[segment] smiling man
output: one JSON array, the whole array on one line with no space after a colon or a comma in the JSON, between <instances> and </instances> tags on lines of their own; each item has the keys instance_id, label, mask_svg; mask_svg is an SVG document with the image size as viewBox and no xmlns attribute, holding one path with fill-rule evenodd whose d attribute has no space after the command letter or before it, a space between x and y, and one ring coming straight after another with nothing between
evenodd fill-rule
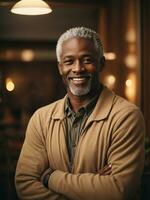
<instances>
[{"instance_id":1,"label":"smiling man","mask_svg":"<svg viewBox=\"0 0 150 200\"><path fill-rule=\"evenodd\" d=\"M44 200L110 200L135 200L139 198L140 181L144 164L144 121L139 108L116 94L100 83L99 75L105 64L105 59L103 55L103 48L98 34L93 30L83 27L77 27L68 30L59 38L56 49L59 71L66 86L67 90L67 94L64 98L37 110L33 115L29 123L24 144L18 162L16 172L16 187L18 195L21 199Z\"/></svg>"},{"instance_id":2,"label":"smiling man","mask_svg":"<svg viewBox=\"0 0 150 200\"><path fill-rule=\"evenodd\" d=\"M98 59L99 55L97 54L100 52L96 52L96 50L94 44L89 40L87 40L83 38L71 38L73 39L69 39L62 44L62 49L60 53L60 58L61 60L59 64L59 69L60 73L63 77L64 82L67 86L68 91L69 95L78 96L84 96L88 94L88 98L89 98L89 94L97 92L96 91L96 89L100 87L99 80L99 75L100 67L105 64L104 63L104 59L103 55L102 57ZM98 60L100 61L98 64Z\"/></svg>"}]
</instances>

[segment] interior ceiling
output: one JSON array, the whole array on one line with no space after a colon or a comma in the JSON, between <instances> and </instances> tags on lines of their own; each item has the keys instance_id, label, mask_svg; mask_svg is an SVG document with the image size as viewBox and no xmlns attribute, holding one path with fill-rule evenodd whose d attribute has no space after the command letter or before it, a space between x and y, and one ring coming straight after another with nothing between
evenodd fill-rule
<instances>
[{"instance_id":1,"label":"interior ceiling","mask_svg":"<svg viewBox=\"0 0 150 200\"><path fill-rule=\"evenodd\" d=\"M83 4L94 5L95 3L95 5L104 3L109 0L88 0L90 1L84 0L68 0L70 1L66 0L43 0L46 2L53 5L60 4L58 5L66 3L64 4L77 4L75 5L80 4L80 5ZM1 6L11 5L15 3L16 2L18 2L18 0L1 0L0 5Z\"/></svg>"},{"instance_id":2,"label":"interior ceiling","mask_svg":"<svg viewBox=\"0 0 150 200\"><path fill-rule=\"evenodd\" d=\"M75 0L77 1L71 0L65 0L61 1L57 0L53 0L47 1L52 7L53 12L47 15L37 16L30 16L16 15L11 13L10 10L16 1L14 0L9 0L5 1L0 1L0 42L7 41L52 41L50 42L56 41L60 34L69 28L76 26L85 26L90 28L97 29L99 9L100 5L104 5L104 0L92 0L87 2L86 0Z\"/></svg>"}]
</instances>

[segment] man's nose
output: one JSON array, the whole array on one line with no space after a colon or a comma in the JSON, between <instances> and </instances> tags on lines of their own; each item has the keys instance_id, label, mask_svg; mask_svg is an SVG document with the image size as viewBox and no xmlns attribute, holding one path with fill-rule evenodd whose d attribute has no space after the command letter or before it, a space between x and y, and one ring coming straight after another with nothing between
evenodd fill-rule
<instances>
[{"instance_id":1,"label":"man's nose","mask_svg":"<svg viewBox=\"0 0 150 200\"><path fill-rule=\"evenodd\" d=\"M79 73L85 71L85 67L84 66L80 61L81 60L77 60L74 64L72 70L74 73Z\"/></svg>"}]
</instances>

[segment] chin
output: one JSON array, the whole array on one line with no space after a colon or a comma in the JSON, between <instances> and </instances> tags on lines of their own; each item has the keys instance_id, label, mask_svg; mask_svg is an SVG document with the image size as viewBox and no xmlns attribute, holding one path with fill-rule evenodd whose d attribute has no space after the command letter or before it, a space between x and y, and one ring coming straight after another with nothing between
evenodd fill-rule
<instances>
[{"instance_id":1,"label":"chin","mask_svg":"<svg viewBox=\"0 0 150 200\"><path fill-rule=\"evenodd\" d=\"M70 87L69 89L71 94L75 96L81 97L89 94L90 90L90 88L74 88Z\"/></svg>"}]
</instances>

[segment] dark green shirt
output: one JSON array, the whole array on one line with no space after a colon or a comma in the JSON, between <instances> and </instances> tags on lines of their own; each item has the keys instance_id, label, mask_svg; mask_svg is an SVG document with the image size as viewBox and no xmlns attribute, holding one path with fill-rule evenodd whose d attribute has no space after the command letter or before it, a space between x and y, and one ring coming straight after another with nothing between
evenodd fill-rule
<instances>
[{"instance_id":1,"label":"dark green shirt","mask_svg":"<svg viewBox=\"0 0 150 200\"><path fill-rule=\"evenodd\" d=\"M66 137L70 163L70 167L72 167L74 155L76 149L77 143L78 145L79 138L82 133L82 131L84 128L84 126L89 116L93 110L95 106L99 95L97 95L93 98L92 98L88 104L80 108L76 114L72 109L71 102L70 104L69 96L67 99L65 105L66 123L66 131L67 139Z\"/></svg>"}]
</instances>

